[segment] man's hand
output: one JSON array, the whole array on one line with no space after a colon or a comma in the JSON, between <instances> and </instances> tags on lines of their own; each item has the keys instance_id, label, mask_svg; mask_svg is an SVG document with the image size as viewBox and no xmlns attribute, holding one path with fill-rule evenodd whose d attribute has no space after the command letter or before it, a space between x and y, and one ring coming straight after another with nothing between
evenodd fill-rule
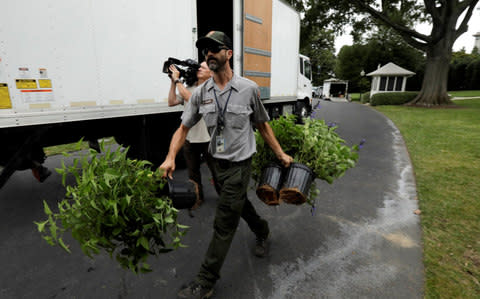
<instances>
[{"instance_id":1,"label":"man's hand","mask_svg":"<svg viewBox=\"0 0 480 299\"><path fill-rule=\"evenodd\" d=\"M275 136L273 131L270 126L267 122L263 122L265 123L259 123L257 124L257 128L265 141L271 148L276 155L277 157L284 167L289 167L292 162L293 162L293 158L289 155L285 153L282 149Z\"/></svg>"},{"instance_id":2,"label":"man's hand","mask_svg":"<svg viewBox=\"0 0 480 299\"><path fill-rule=\"evenodd\" d=\"M289 155L283 152L281 154L276 157L279 159L283 166L287 168L290 167L291 163L293 162L293 158Z\"/></svg>"},{"instance_id":3,"label":"man's hand","mask_svg":"<svg viewBox=\"0 0 480 299\"><path fill-rule=\"evenodd\" d=\"M169 66L169 69L171 73L170 77L171 77L172 82L174 82L179 79L180 75L180 73L176 67L173 64Z\"/></svg>"},{"instance_id":4,"label":"man's hand","mask_svg":"<svg viewBox=\"0 0 480 299\"><path fill-rule=\"evenodd\" d=\"M159 167L159 171L163 171L162 177L165 178L166 178L168 174L168 178L173 179L173 176L172 176L175 169L175 161L167 158Z\"/></svg>"}]
</instances>

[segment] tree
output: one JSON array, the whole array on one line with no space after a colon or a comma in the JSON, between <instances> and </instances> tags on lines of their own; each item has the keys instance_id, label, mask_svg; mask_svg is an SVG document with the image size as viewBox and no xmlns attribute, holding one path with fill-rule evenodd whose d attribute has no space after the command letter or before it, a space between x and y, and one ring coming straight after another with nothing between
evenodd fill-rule
<instances>
[{"instance_id":1,"label":"tree","mask_svg":"<svg viewBox=\"0 0 480 299\"><path fill-rule=\"evenodd\" d=\"M392 29L381 26L379 30L370 35L363 43L355 43L351 46L344 46L340 51L337 58L337 63L335 71L338 77L349 81L349 89L351 92L359 90L366 91L361 85L363 80L360 74L362 70L366 73L376 70L379 64L383 65L389 62L392 62L416 73L415 77L408 81L408 88L411 90L419 90L420 86L417 82L423 78L423 68L425 63L425 59L421 51L417 50L405 43Z\"/></svg>"},{"instance_id":2,"label":"tree","mask_svg":"<svg viewBox=\"0 0 480 299\"><path fill-rule=\"evenodd\" d=\"M480 55L475 47L471 54L467 54L464 49L457 52L453 52L450 67L448 84L449 90L475 90L480 89Z\"/></svg>"},{"instance_id":3,"label":"tree","mask_svg":"<svg viewBox=\"0 0 480 299\"><path fill-rule=\"evenodd\" d=\"M449 65L452 55L452 47L457 38L468 30L468 23L475 7L479 0L423 0L424 6L417 6L415 0L382 0L380 4L372 0L344 0L352 2L352 9L358 8L367 13L376 20L392 28L411 46L426 53L426 65L422 87L418 96L410 103L411 105L428 106L443 105L451 103L447 93L447 84ZM423 15L431 20L432 28L430 35L422 34L411 28L411 20L421 19ZM459 26L456 25L461 16L462 18Z\"/></svg>"},{"instance_id":4,"label":"tree","mask_svg":"<svg viewBox=\"0 0 480 299\"><path fill-rule=\"evenodd\" d=\"M313 80L312 81L313 85L322 85L324 80L329 78L335 66L335 54L334 41L336 30L346 23L340 18L331 14L329 10L329 2L316 1L286 0L289 4L302 14L301 27L300 52L306 56L310 57L312 65Z\"/></svg>"}]
</instances>

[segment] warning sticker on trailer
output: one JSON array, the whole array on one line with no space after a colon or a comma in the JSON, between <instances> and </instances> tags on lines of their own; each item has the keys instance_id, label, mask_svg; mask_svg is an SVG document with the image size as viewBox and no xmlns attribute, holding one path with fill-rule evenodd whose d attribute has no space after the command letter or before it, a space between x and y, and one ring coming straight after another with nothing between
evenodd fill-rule
<instances>
[{"instance_id":1,"label":"warning sticker on trailer","mask_svg":"<svg viewBox=\"0 0 480 299\"><path fill-rule=\"evenodd\" d=\"M12 108L11 102L9 94L8 85L5 83L0 83L0 109L8 109Z\"/></svg>"},{"instance_id":2,"label":"warning sticker on trailer","mask_svg":"<svg viewBox=\"0 0 480 299\"><path fill-rule=\"evenodd\" d=\"M41 88L52 88L51 80L49 79L39 79L38 81L40 89Z\"/></svg>"},{"instance_id":3,"label":"warning sticker on trailer","mask_svg":"<svg viewBox=\"0 0 480 299\"><path fill-rule=\"evenodd\" d=\"M16 79L16 85L17 89L35 89L37 88L37 84L35 79Z\"/></svg>"},{"instance_id":4,"label":"warning sticker on trailer","mask_svg":"<svg viewBox=\"0 0 480 299\"><path fill-rule=\"evenodd\" d=\"M25 104L26 103L33 103L46 102L50 102L54 101L53 92L51 89L44 89L42 90L21 90L22 98Z\"/></svg>"}]
</instances>

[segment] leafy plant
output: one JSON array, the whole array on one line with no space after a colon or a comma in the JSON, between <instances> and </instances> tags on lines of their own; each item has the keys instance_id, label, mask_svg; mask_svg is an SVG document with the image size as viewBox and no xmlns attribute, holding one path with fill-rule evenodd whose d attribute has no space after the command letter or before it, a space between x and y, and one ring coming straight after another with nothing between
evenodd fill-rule
<instances>
[{"instance_id":1,"label":"leafy plant","mask_svg":"<svg viewBox=\"0 0 480 299\"><path fill-rule=\"evenodd\" d=\"M285 153L293 156L293 153L297 152L302 138L302 128L300 125L296 126L296 116L291 114L269 121L269 123L276 137ZM254 156L252 162L252 176L254 180L258 182L261 179L262 171L267 165L273 162L278 162L276 156L268 145L261 136L258 130L255 134L256 140L257 152Z\"/></svg>"},{"instance_id":2,"label":"leafy plant","mask_svg":"<svg viewBox=\"0 0 480 299\"><path fill-rule=\"evenodd\" d=\"M113 259L114 255L122 267L130 269L135 273L152 271L146 261L149 255L158 255L184 246L180 239L185 234L188 227L177 223L177 211L169 198L161 194L165 182L159 171L152 171L150 162L126 158L127 151L119 147L114 151L106 150L103 141L100 145L104 156L93 150L82 156L73 160L73 165L67 167L62 160L62 168L56 171L62 175L62 182L66 189L66 197L58 205L58 213L54 213L44 200L44 212L48 217L47 221L35 222L39 231L50 245L57 245L70 252L69 246L65 244L62 236L68 230L80 244L82 251L91 258L93 254L99 254L103 248ZM66 185L67 175L73 175L76 181L74 186Z\"/></svg>"},{"instance_id":3,"label":"leafy plant","mask_svg":"<svg viewBox=\"0 0 480 299\"><path fill-rule=\"evenodd\" d=\"M293 157L295 162L303 163L310 168L317 178L325 180L329 183L333 183L334 179L343 176L347 169L354 167L358 157L358 146L355 145L351 148L346 145L344 140L335 132L336 126L328 126L323 120L308 118L304 118L304 125L295 124L295 116L288 115L269 121L273 131L284 151ZM261 179L261 175L264 168L270 163L276 161L276 157L271 149L263 140L258 132L256 132L257 148L257 152L252 161L252 170L253 178L257 183ZM314 205L314 198L317 193L314 183L307 199L308 204Z\"/></svg>"},{"instance_id":4,"label":"leafy plant","mask_svg":"<svg viewBox=\"0 0 480 299\"><path fill-rule=\"evenodd\" d=\"M358 146L355 145L351 148L345 145L345 141L335 132L336 126L327 126L323 120L307 118L304 121L301 132L301 142L298 146L298 150L293 154L294 160L308 166L314 173L316 177L324 180L329 183L333 183L334 179L343 176L347 169L354 167L358 157Z\"/></svg>"}]
</instances>

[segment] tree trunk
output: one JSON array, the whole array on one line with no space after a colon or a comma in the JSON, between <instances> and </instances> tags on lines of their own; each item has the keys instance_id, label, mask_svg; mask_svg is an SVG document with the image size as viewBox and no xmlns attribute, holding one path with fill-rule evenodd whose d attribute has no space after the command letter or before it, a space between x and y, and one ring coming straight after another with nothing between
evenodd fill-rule
<instances>
[{"instance_id":1,"label":"tree trunk","mask_svg":"<svg viewBox=\"0 0 480 299\"><path fill-rule=\"evenodd\" d=\"M452 102L449 98L447 91L449 65L452 53L452 45L455 40L453 37L454 33L451 32L435 44L429 45L427 52L425 72L421 90L419 94L415 99L408 103L408 105L423 106L427 107L452 104Z\"/></svg>"}]
</instances>

